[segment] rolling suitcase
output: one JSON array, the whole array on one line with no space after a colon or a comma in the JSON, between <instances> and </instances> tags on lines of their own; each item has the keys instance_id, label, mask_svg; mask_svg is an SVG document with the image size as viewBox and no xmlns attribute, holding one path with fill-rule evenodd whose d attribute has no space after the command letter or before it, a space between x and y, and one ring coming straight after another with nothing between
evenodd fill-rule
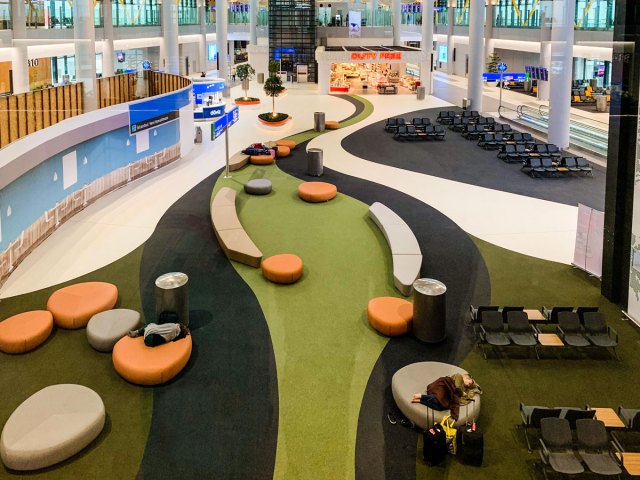
<instances>
[{"instance_id":1,"label":"rolling suitcase","mask_svg":"<svg viewBox=\"0 0 640 480\"><path fill-rule=\"evenodd\" d=\"M423 432L423 456L426 463L430 466L434 466L440 464L446 456L448 451L445 432L442 426L438 422L434 426L428 429Z\"/></svg>"},{"instance_id":2,"label":"rolling suitcase","mask_svg":"<svg viewBox=\"0 0 640 480\"><path fill-rule=\"evenodd\" d=\"M459 429L456 436L457 442L457 455L461 463L476 466L481 466L483 459L483 434L481 430L476 428L475 432L463 427Z\"/></svg>"}]
</instances>

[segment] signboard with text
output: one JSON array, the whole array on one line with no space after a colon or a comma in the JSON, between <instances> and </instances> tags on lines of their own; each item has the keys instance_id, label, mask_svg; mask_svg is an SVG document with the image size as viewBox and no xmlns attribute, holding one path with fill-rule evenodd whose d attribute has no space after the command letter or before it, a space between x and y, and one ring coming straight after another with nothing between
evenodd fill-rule
<instances>
[{"instance_id":1,"label":"signboard with text","mask_svg":"<svg viewBox=\"0 0 640 480\"><path fill-rule=\"evenodd\" d=\"M181 91L176 92L157 98L156 97L129 104L129 130L131 135L160 125L175 120L179 117L179 109L190 103L190 90L186 89Z\"/></svg>"},{"instance_id":2,"label":"signboard with text","mask_svg":"<svg viewBox=\"0 0 640 480\"><path fill-rule=\"evenodd\" d=\"M211 139L214 140L222 135L226 129L230 127L238 121L239 117L239 110L237 106L235 106L229 111L224 115L220 117L213 122L211 126Z\"/></svg>"},{"instance_id":3,"label":"signboard with text","mask_svg":"<svg viewBox=\"0 0 640 480\"><path fill-rule=\"evenodd\" d=\"M369 61L376 62L374 61L393 60L402 60L402 52L351 52L351 60L360 61Z\"/></svg>"}]
</instances>

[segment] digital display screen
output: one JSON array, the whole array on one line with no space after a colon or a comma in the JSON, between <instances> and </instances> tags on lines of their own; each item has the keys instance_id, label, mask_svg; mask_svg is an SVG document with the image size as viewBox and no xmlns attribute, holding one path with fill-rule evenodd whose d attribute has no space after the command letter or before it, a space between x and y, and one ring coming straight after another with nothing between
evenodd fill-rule
<instances>
[{"instance_id":1,"label":"digital display screen","mask_svg":"<svg viewBox=\"0 0 640 480\"><path fill-rule=\"evenodd\" d=\"M209 61L213 61L217 60L217 45L215 44L208 44L207 49L208 47L208 59Z\"/></svg>"},{"instance_id":2,"label":"digital display screen","mask_svg":"<svg viewBox=\"0 0 640 480\"><path fill-rule=\"evenodd\" d=\"M121 63L125 62L125 53L123 52L118 52L117 55L117 60L120 64Z\"/></svg>"},{"instance_id":3,"label":"digital display screen","mask_svg":"<svg viewBox=\"0 0 640 480\"><path fill-rule=\"evenodd\" d=\"M442 45L438 46L438 61L442 63L447 63L448 60L447 47L446 45Z\"/></svg>"}]
</instances>

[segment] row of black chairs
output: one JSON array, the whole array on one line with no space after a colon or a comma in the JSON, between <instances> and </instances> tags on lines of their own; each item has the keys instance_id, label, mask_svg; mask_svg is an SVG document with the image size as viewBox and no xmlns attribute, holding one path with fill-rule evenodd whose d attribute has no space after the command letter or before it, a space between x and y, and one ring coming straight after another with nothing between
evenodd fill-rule
<instances>
[{"instance_id":1,"label":"row of black chairs","mask_svg":"<svg viewBox=\"0 0 640 480\"><path fill-rule=\"evenodd\" d=\"M493 122L489 123L479 124L468 124L462 131L462 136L469 140L478 140L482 135L501 134L508 138L513 132L511 125Z\"/></svg>"},{"instance_id":2,"label":"row of black chairs","mask_svg":"<svg viewBox=\"0 0 640 480\"><path fill-rule=\"evenodd\" d=\"M530 453L532 450L528 432L531 430L539 430L542 418L562 418L568 421L570 429L575 430L577 420L584 419L594 419L596 411L588 408L568 407L551 407L527 405L521 401L519 408L522 422L521 426L528 449Z\"/></svg>"},{"instance_id":3,"label":"row of black chairs","mask_svg":"<svg viewBox=\"0 0 640 480\"><path fill-rule=\"evenodd\" d=\"M531 134L514 131L504 131L506 132L486 133L478 135L478 145L487 150L501 149L502 145L523 145L526 147L536 143Z\"/></svg>"},{"instance_id":4,"label":"row of black chairs","mask_svg":"<svg viewBox=\"0 0 640 480\"><path fill-rule=\"evenodd\" d=\"M589 162L584 157L563 157L558 161L554 161L550 158L546 157L528 157L523 161L522 171L533 177L542 176L564 176L574 174L593 175L593 170Z\"/></svg>"},{"instance_id":5,"label":"row of black chairs","mask_svg":"<svg viewBox=\"0 0 640 480\"><path fill-rule=\"evenodd\" d=\"M446 125L450 125L457 118L471 118L480 116L478 111L470 110L458 111L440 111L435 122Z\"/></svg>"},{"instance_id":6,"label":"row of black chairs","mask_svg":"<svg viewBox=\"0 0 640 480\"><path fill-rule=\"evenodd\" d=\"M413 125L401 125L397 127L393 137L396 140L444 140L446 132L441 125L426 125L420 129Z\"/></svg>"},{"instance_id":7,"label":"row of black chairs","mask_svg":"<svg viewBox=\"0 0 640 480\"><path fill-rule=\"evenodd\" d=\"M584 314L589 313L598 312L599 308L594 306L580 306L576 307L568 306L556 306L549 308L543 305L540 311L547 323L558 323L558 314L562 312L573 312L578 315L580 322L584 323ZM500 312L504 322L506 322L508 312L513 311L525 311L525 306L506 306L502 307L494 305L484 305L478 306L470 305L469 310L472 323L481 323L484 312Z\"/></svg>"},{"instance_id":8,"label":"row of black chairs","mask_svg":"<svg viewBox=\"0 0 640 480\"><path fill-rule=\"evenodd\" d=\"M519 143L511 143L503 142L499 147L498 157L508 163L515 162L521 162L521 163L530 158L548 158L554 160L560 159L562 155L561 150L554 144L535 143L531 144Z\"/></svg>"},{"instance_id":9,"label":"row of black chairs","mask_svg":"<svg viewBox=\"0 0 640 480\"><path fill-rule=\"evenodd\" d=\"M496 123L494 118L492 117L476 116L478 117L458 117L453 120L449 125L448 123L448 128L455 131L460 132L464 131L471 126L475 127L479 126L483 129L491 130Z\"/></svg>"},{"instance_id":10,"label":"row of black chairs","mask_svg":"<svg viewBox=\"0 0 640 480\"><path fill-rule=\"evenodd\" d=\"M406 126L410 125L415 127L417 131L423 131L425 127L432 125L431 123L431 119L426 117L417 118L413 118L411 122L406 121L403 117L391 117L386 120L384 128L386 132L396 132L399 127Z\"/></svg>"}]
</instances>

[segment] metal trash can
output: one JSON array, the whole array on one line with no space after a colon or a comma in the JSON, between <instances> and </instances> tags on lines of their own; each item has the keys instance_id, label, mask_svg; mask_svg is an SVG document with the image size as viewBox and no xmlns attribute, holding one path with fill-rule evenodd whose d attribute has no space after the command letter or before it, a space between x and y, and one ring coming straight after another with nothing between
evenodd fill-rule
<instances>
[{"instance_id":1,"label":"metal trash can","mask_svg":"<svg viewBox=\"0 0 640 480\"><path fill-rule=\"evenodd\" d=\"M166 321L181 322L187 325L189 324L188 280L187 274L178 272L170 272L162 275L155 280L155 317L157 322L162 323L162 319L171 319Z\"/></svg>"},{"instance_id":2,"label":"metal trash can","mask_svg":"<svg viewBox=\"0 0 640 480\"><path fill-rule=\"evenodd\" d=\"M263 84L265 80L264 75L264 73L258 73L257 76L257 81L259 84Z\"/></svg>"},{"instance_id":3,"label":"metal trash can","mask_svg":"<svg viewBox=\"0 0 640 480\"><path fill-rule=\"evenodd\" d=\"M426 96L426 87L424 86L418 86L416 90L417 94L417 100L424 100Z\"/></svg>"},{"instance_id":4,"label":"metal trash can","mask_svg":"<svg viewBox=\"0 0 640 480\"><path fill-rule=\"evenodd\" d=\"M202 143L202 129L200 126L196 126L196 128L195 133L196 131L195 139L195 143Z\"/></svg>"},{"instance_id":5,"label":"metal trash can","mask_svg":"<svg viewBox=\"0 0 640 480\"><path fill-rule=\"evenodd\" d=\"M314 131L319 132L321 132L325 130L325 113L323 112L314 112Z\"/></svg>"},{"instance_id":6,"label":"metal trash can","mask_svg":"<svg viewBox=\"0 0 640 480\"><path fill-rule=\"evenodd\" d=\"M468 98L463 98L462 101L462 108L466 110L470 108L471 108L471 100Z\"/></svg>"},{"instance_id":7,"label":"metal trash can","mask_svg":"<svg viewBox=\"0 0 640 480\"><path fill-rule=\"evenodd\" d=\"M413 285L413 296L414 314L412 327L412 331L415 337L419 340L426 343L434 343L441 342L446 337L446 286L441 282L437 280L428 278L416 279Z\"/></svg>"},{"instance_id":8,"label":"metal trash can","mask_svg":"<svg viewBox=\"0 0 640 480\"><path fill-rule=\"evenodd\" d=\"M307 152L307 174L311 176L322 176L323 172L323 150L318 148L310 148Z\"/></svg>"},{"instance_id":9,"label":"metal trash can","mask_svg":"<svg viewBox=\"0 0 640 480\"><path fill-rule=\"evenodd\" d=\"M596 111L599 112L606 112L607 106L607 100L605 95L594 95L594 97L596 101Z\"/></svg>"}]
</instances>

